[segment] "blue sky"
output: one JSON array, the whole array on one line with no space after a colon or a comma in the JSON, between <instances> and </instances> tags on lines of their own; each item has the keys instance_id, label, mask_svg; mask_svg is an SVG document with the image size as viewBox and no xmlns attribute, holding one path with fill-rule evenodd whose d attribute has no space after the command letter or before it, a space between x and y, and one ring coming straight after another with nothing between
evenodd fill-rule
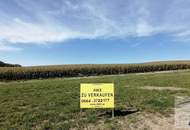
<instances>
[{"instance_id":1,"label":"blue sky","mask_svg":"<svg viewBox=\"0 0 190 130\"><path fill-rule=\"evenodd\" d=\"M134 63L151 61L172 60L190 60L190 0L2 0L0 3L0 60L11 63L17 63L23 65L40 65L63 64L111 63Z\"/></svg>"}]
</instances>

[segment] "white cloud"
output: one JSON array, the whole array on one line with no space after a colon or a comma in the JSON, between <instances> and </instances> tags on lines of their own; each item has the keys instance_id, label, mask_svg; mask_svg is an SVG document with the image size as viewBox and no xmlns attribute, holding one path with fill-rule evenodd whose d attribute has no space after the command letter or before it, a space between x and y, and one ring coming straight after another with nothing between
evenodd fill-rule
<instances>
[{"instance_id":1,"label":"white cloud","mask_svg":"<svg viewBox=\"0 0 190 130\"><path fill-rule=\"evenodd\" d=\"M1 9L2 13L0 13L1 18L0 19L0 38L10 44L13 43L25 43L42 44L49 43L60 42L71 39L83 39L106 38L110 38L114 37L118 38L137 37L144 37L150 36L161 33L167 33L176 38L182 39L190 36L189 29L190 31L190 10L187 5L190 5L190 3L185 0L180 1L174 0L159 0L161 1L153 0L144 0L140 1L136 0L135 1L127 0L120 0L116 1L112 0L95 0L79 0L57 0L56 2L51 0L42 0L38 1L32 0L29 1L25 0L15 0L17 4L11 9L13 13L10 14ZM10 6L11 5L6 5L2 7Z\"/></svg>"},{"instance_id":2,"label":"white cloud","mask_svg":"<svg viewBox=\"0 0 190 130\"><path fill-rule=\"evenodd\" d=\"M0 45L0 52L3 52L12 51L10 52L15 51L21 51L23 49L19 48L10 46Z\"/></svg>"},{"instance_id":3,"label":"white cloud","mask_svg":"<svg viewBox=\"0 0 190 130\"><path fill-rule=\"evenodd\" d=\"M65 29L64 29L60 31L57 28L56 30L56 26L51 27L51 26L40 24L35 24L27 23L19 19L15 19L13 23L14 24L12 24L8 26L3 26L2 25L0 34L1 38L2 39L12 43L40 43L42 44L46 42L52 42L63 41L69 38L75 37L78 35L80 35L76 32L73 32L69 30Z\"/></svg>"}]
</instances>

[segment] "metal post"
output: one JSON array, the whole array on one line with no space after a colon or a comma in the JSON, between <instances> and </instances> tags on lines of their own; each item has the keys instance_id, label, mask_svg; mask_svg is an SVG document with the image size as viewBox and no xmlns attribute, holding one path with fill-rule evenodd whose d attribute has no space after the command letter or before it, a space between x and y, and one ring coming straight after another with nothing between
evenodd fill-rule
<instances>
[{"instance_id":1,"label":"metal post","mask_svg":"<svg viewBox=\"0 0 190 130\"><path fill-rule=\"evenodd\" d=\"M82 119L82 108L80 108L80 119Z\"/></svg>"},{"instance_id":2,"label":"metal post","mask_svg":"<svg viewBox=\"0 0 190 130\"><path fill-rule=\"evenodd\" d=\"M112 108L112 120L114 117L114 108Z\"/></svg>"}]
</instances>

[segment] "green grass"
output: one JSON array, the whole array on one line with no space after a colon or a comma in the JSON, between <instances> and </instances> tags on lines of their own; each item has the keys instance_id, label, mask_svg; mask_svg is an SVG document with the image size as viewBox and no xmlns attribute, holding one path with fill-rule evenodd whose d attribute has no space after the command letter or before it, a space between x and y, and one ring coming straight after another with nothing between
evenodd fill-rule
<instances>
[{"instance_id":1,"label":"green grass","mask_svg":"<svg viewBox=\"0 0 190 130\"><path fill-rule=\"evenodd\" d=\"M190 95L190 91L174 91L164 90L160 91L156 90L146 90L140 89L137 87L150 86L158 86L165 87L165 86L186 88L190 90L190 71L185 71L183 72L164 73L158 74L150 74L138 75L132 74L121 76L105 76L85 78L76 78L56 79L40 80L36 80L13 82L0 82L0 129L12 129L16 130L27 129L60 129L66 130L72 128L82 129L90 123L95 123L100 120L96 115L101 112L107 110L99 109L85 109L84 112L85 114L83 118L80 117L79 100L79 89L80 83L109 82L115 82L115 102L116 108L135 107L139 109L144 112L158 112L164 114L171 113L174 106L174 96L181 95Z\"/></svg>"}]
</instances>

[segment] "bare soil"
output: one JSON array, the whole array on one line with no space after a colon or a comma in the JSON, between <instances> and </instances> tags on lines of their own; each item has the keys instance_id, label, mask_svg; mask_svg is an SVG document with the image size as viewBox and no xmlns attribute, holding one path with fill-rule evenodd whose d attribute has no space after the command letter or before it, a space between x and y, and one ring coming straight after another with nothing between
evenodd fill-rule
<instances>
[{"instance_id":1,"label":"bare soil","mask_svg":"<svg viewBox=\"0 0 190 130\"><path fill-rule=\"evenodd\" d=\"M165 87L153 86L142 86L144 87L140 87L140 89L153 90L167 90L174 91L187 90L186 88L172 87L167 87L169 86Z\"/></svg>"}]
</instances>

